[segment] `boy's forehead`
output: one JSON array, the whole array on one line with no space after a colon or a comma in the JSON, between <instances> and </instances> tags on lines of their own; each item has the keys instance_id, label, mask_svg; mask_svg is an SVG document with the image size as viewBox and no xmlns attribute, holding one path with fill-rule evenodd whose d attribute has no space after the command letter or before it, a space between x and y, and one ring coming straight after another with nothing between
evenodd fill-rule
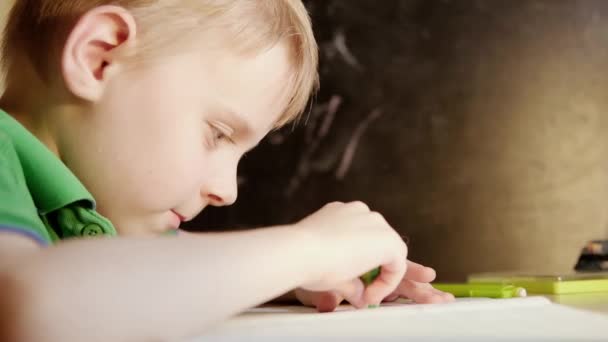
<instances>
[{"instance_id":1,"label":"boy's forehead","mask_svg":"<svg viewBox=\"0 0 608 342\"><path fill-rule=\"evenodd\" d=\"M280 43L255 53L241 53L227 45L207 44L196 39L185 49L177 49L173 54L167 53L150 60L153 65L143 64L136 68L134 77L129 77L130 81L142 82L147 87L159 88L178 106L182 104L202 102L207 114L227 120L242 132L251 133L251 136L261 137L274 128L287 107L292 73L292 65L287 45Z\"/></svg>"},{"instance_id":2,"label":"boy's forehead","mask_svg":"<svg viewBox=\"0 0 608 342\"><path fill-rule=\"evenodd\" d=\"M229 118L244 121L246 128L252 131L263 130L270 130L278 120L288 101L288 86L292 70L288 51L284 44L278 44L273 47L255 54L239 54L227 49L218 50L201 59L202 79L214 94L217 105Z\"/></svg>"}]
</instances>

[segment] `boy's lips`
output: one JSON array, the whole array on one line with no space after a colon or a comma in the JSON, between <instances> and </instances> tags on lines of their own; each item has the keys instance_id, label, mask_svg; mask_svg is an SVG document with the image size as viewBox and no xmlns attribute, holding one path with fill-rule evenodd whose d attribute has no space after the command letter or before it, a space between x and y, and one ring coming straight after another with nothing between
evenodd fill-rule
<instances>
[{"instance_id":1,"label":"boy's lips","mask_svg":"<svg viewBox=\"0 0 608 342\"><path fill-rule=\"evenodd\" d=\"M172 213L182 222L188 221L187 220L187 218L174 210L171 210Z\"/></svg>"}]
</instances>

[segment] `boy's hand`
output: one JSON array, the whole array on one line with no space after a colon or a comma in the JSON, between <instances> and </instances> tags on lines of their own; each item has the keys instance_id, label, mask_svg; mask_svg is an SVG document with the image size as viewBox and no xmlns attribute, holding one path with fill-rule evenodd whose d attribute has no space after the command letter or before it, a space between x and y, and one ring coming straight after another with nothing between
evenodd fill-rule
<instances>
[{"instance_id":1,"label":"boy's hand","mask_svg":"<svg viewBox=\"0 0 608 342\"><path fill-rule=\"evenodd\" d=\"M311 243L318 248L318 269L312 270L310 282L300 287L306 291L320 292L337 290L338 294L357 307L365 307L371 304L378 304L392 293L399 288L405 274L406 268L407 246L398 234L379 213L371 211L363 202L346 203L330 203L330 204L296 224L295 228L312 237ZM377 266L382 266L382 272L373 283L366 287L358 277Z\"/></svg>"},{"instance_id":2,"label":"boy's hand","mask_svg":"<svg viewBox=\"0 0 608 342\"><path fill-rule=\"evenodd\" d=\"M430 283L435 279L435 270L407 260L407 270L403 279L394 292L387 296L383 301L387 302L394 301L400 298L405 298L412 299L414 302L424 304L450 302L454 300L454 296L450 294L434 289ZM332 312L345 298L340 289L335 289L331 291L315 292L302 289L296 289L295 294L297 299L304 305L314 307L321 312Z\"/></svg>"},{"instance_id":3,"label":"boy's hand","mask_svg":"<svg viewBox=\"0 0 608 342\"><path fill-rule=\"evenodd\" d=\"M407 261L408 269L406 275L395 291L383 300L387 302L394 301L400 298L405 298L412 299L414 302L424 304L449 302L454 301L454 297L452 294L441 291L434 288L431 283L435 278L436 274L434 269L427 267L411 261Z\"/></svg>"}]
</instances>

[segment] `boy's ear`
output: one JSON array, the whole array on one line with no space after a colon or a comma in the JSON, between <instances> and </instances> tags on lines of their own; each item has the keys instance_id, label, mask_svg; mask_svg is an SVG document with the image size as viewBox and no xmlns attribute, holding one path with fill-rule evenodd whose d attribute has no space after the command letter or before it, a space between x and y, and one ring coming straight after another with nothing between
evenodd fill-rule
<instances>
[{"instance_id":1,"label":"boy's ear","mask_svg":"<svg viewBox=\"0 0 608 342\"><path fill-rule=\"evenodd\" d=\"M120 51L134 43L136 34L136 24L134 18L126 9L116 6L100 6L86 13L78 22L70 34L64 47L61 61L63 78L68 89L77 97L85 101L94 102L101 98L109 79L116 68Z\"/></svg>"}]
</instances>

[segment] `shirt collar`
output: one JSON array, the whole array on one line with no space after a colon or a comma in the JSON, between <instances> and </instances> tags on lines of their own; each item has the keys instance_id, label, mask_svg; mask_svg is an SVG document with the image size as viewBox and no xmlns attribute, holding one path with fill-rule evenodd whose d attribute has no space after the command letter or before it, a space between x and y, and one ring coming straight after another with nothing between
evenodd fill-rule
<instances>
[{"instance_id":1,"label":"shirt collar","mask_svg":"<svg viewBox=\"0 0 608 342\"><path fill-rule=\"evenodd\" d=\"M11 116L0 110L0 124L6 128L6 132L10 137L21 163L28 188L41 216L75 203L89 209L95 209L95 202L92 196L84 186L59 158L52 153L46 146Z\"/></svg>"}]
</instances>

